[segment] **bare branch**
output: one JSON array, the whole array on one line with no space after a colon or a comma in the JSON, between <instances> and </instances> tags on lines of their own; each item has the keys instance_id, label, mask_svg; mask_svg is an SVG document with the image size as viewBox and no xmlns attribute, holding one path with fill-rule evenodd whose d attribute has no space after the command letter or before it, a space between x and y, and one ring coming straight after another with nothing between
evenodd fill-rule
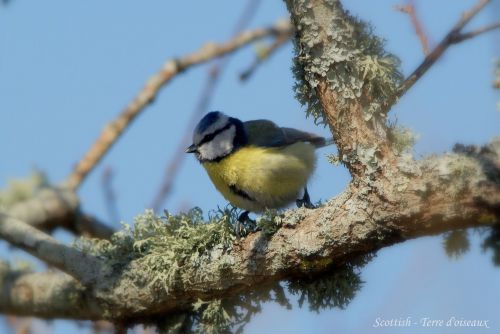
<instances>
[{"instance_id":1,"label":"bare branch","mask_svg":"<svg viewBox=\"0 0 500 334\"><path fill-rule=\"evenodd\" d=\"M30 317L24 317L22 318L14 316L7 316L6 319L8 324L11 328L13 333L18 334L29 334L32 330L32 320L34 320Z\"/></svg>"},{"instance_id":2,"label":"bare branch","mask_svg":"<svg viewBox=\"0 0 500 334\"><path fill-rule=\"evenodd\" d=\"M257 56L252 64L245 70L240 74L240 80L245 81L249 79L251 75L255 72L259 65L263 63L266 60L284 45L290 39L291 35L284 35L282 36L277 36L273 43L268 46L264 49L258 52Z\"/></svg>"},{"instance_id":3,"label":"bare branch","mask_svg":"<svg viewBox=\"0 0 500 334\"><path fill-rule=\"evenodd\" d=\"M154 75L149 79L144 87L132 101L118 116L115 120L106 125L102 131L100 136L80 161L79 161L66 181L67 186L73 189L77 188L89 173L97 164L121 135L124 131L132 122L144 109L148 105L152 102L161 88L177 75L195 65L200 64L235 51L244 46L256 40L266 37L288 32L291 28L290 24L286 21L281 20L273 26L244 32L224 44L207 44L197 51L184 57L172 59L166 62L160 72Z\"/></svg>"},{"instance_id":4,"label":"bare branch","mask_svg":"<svg viewBox=\"0 0 500 334\"><path fill-rule=\"evenodd\" d=\"M63 245L47 234L15 218L10 217L0 212L0 237L15 246L27 252L48 264L69 274L85 283L91 283L101 269L101 265L98 260L73 248Z\"/></svg>"},{"instance_id":5,"label":"bare branch","mask_svg":"<svg viewBox=\"0 0 500 334\"><path fill-rule=\"evenodd\" d=\"M408 14L410 18L412 25L413 26L422 46L423 51L424 55L428 55L430 51L429 50L429 44L428 39L424 31L423 27L418 18L416 12L414 1L410 0L406 5L399 5L395 6L395 9L401 12Z\"/></svg>"},{"instance_id":6,"label":"bare branch","mask_svg":"<svg viewBox=\"0 0 500 334\"><path fill-rule=\"evenodd\" d=\"M220 59L209 69L205 84L200 95L197 103L191 114L186 130L167 166L159 188L150 206L156 211L160 211L168 196L171 190L178 171L183 162L186 157L185 150L190 143L191 135L192 130L203 113L207 112L210 102L221 75L231 59L226 56ZM257 11L257 9L260 4L260 0L248 0L248 1L240 17L237 21L234 28L233 37L240 33L248 24Z\"/></svg>"},{"instance_id":7,"label":"bare branch","mask_svg":"<svg viewBox=\"0 0 500 334\"><path fill-rule=\"evenodd\" d=\"M500 22L497 22L471 31L469 32L463 33L458 35L454 38L453 43L459 43L465 40L473 38L481 34L500 28Z\"/></svg>"},{"instance_id":8,"label":"bare branch","mask_svg":"<svg viewBox=\"0 0 500 334\"><path fill-rule=\"evenodd\" d=\"M475 6L468 11L466 11L450 31L444 38L432 51L417 68L403 83L399 88L398 97L400 97L406 93L427 71L443 54L450 46L466 39L456 40L460 36L460 33L467 23L482 9L492 0L480 0Z\"/></svg>"}]
</instances>

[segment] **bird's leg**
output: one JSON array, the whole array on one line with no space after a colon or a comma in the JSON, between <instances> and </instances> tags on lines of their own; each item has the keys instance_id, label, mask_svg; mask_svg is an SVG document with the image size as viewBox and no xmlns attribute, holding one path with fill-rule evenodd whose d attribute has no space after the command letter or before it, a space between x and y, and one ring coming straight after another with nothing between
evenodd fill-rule
<instances>
[{"instance_id":1,"label":"bird's leg","mask_svg":"<svg viewBox=\"0 0 500 334\"><path fill-rule=\"evenodd\" d=\"M255 228L256 222L253 220L249 218L249 211L243 211L239 216L236 223L235 228L235 233L238 238L242 235L240 235L242 224L243 228L247 231L254 230Z\"/></svg>"},{"instance_id":2,"label":"bird's leg","mask_svg":"<svg viewBox=\"0 0 500 334\"><path fill-rule=\"evenodd\" d=\"M302 198L301 199L297 199L296 202L297 207L304 207L309 209L313 209L316 208L311 202L310 197L308 193L307 187L308 186L304 187L304 193Z\"/></svg>"}]
</instances>

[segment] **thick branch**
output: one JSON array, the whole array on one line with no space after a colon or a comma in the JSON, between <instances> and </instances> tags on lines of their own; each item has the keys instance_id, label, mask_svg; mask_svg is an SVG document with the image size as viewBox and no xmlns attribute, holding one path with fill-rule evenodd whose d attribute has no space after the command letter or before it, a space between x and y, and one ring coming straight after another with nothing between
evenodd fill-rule
<instances>
[{"instance_id":1,"label":"thick branch","mask_svg":"<svg viewBox=\"0 0 500 334\"><path fill-rule=\"evenodd\" d=\"M98 319L102 318L103 314L103 310L89 297L86 289L71 277L63 274L51 272L43 273L28 273L12 270L3 262L0 266L0 299L0 312L4 314L13 314L21 316L34 316L42 318Z\"/></svg>"},{"instance_id":2,"label":"thick branch","mask_svg":"<svg viewBox=\"0 0 500 334\"><path fill-rule=\"evenodd\" d=\"M376 40L367 35L358 22L346 14L338 1L292 1L287 3L297 28L298 62L310 69L305 80L323 110L325 118L333 132L342 158L352 173L353 180L342 194L315 210L301 209L287 211L277 232L270 237L261 232L252 233L228 250L218 244L175 263L174 275L168 277L149 263L137 251L133 260L122 254L124 262L109 260L112 271L90 270L86 281L94 282L85 300L106 307L103 318L135 322L170 312L190 309L194 301L228 297L280 279L319 273L360 254L365 254L396 243L425 235L431 235L457 229L490 225L500 221L500 140L496 139L487 147L458 149L458 153L416 161L410 156L395 152L385 133L386 129L381 112L376 109L377 95L394 86L395 77L392 64L381 52L368 53L379 47ZM50 249L64 253L66 249L29 229L31 236L24 238L21 233L26 226L16 227L19 222L1 216L0 235L14 244L34 252L41 258L79 276L88 269L84 260L73 265L60 256L41 253L39 245L47 244ZM50 312L54 316L67 316L67 311L56 307ZM347 96L336 84L353 84ZM367 107L375 107L376 113L367 118ZM350 70L345 78L335 70ZM36 313L28 305L23 314ZM354 37L363 38L363 43L352 43ZM385 81L373 74L390 77ZM94 313L89 311L88 317L94 319ZM133 242L134 249L142 245ZM0 311L7 308L0 304ZM76 312L80 318L86 316ZM155 254L155 260L162 257Z\"/></svg>"},{"instance_id":3,"label":"thick branch","mask_svg":"<svg viewBox=\"0 0 500 334\"><path fill-rule=\"evenodd\" d=\"M86 297L88 303L106 305L107 312L101 316L108 319L122 319L127 322L138 322L169 312L189 309L197 299L207 300L232 296L243 291L286 278L318 273L361 254L365 254L396 243L426 235L432 235L452 230L490 225L500 220L500 139L487 147L465 154L449 154L442 157L433 157L417 163L409 159L406 166L401 160L401 169L406 176L396 176L397 187L392 188L387 198L382 198L377 194L351 184L342 194L315 210L301 209L288 211L282 221L282 226L273 236L267 236L262 232L253 233L235 245L229 254L214 248L209 256L200 258L196 263L187 262L182 265L176 275L179 283L165 291L160 285L150 284L157 278L146 275L140 261L132 261L125 267L110 273L94 272L96 284ZM45 311L55 317L68 317L70 311L58 308L57 304ZM10 311L11 313L40 315L37 311L29 307ZM85 318L85 314L75 311L74 317ZM88 318L96 319L94 313L87 311ZM0 305L1 310L8 309L6 305ZM232 263L222 267L221 263Z\"/></svg>"},{"instance_id":4,"label":"thick branch","mask_svg":"<svg viewBox=\"0 0 500 334\"><path fill-rule=\"evenodd\" d=\"M268 28L262 28L251 31L245 31L224 44L207 44L197 51L191 54L182 57L169 60L165 63L161 71L151 77L143 88L124 110L119 115L115 120L105 126L97 140L75 167L67 180L67 185L74 189L78 187L88 174L97 164L132 122L154 99L161 88L177 75L195 65L201 64L210 60L227 54L235 51L244 46L257 40L268 36L284 34L288 33L291 29L290 24L286 21L280 21L273 26Z\"/></svg>"},{"instance_id":5,"label":"thick branch","mask_svg":"<svg viewBox=\"0 0 500 334\"><path fill-rule=\"evenodd\" d=\"M452 230L491 224L500 220L500 180L490 180L492 174L499 174L500 156L500 142L496 142L493 161L488 157L472 158L452 153L440 158L430 158L415 166L411 160L407 171L413 177L397 178L398 187L392 189L387 198L381 198L375 193L366 192L351 185L344 193L328 202L325 206L315 210L299 209L288 212L283 220L283 227L270 238L259 232L251 235L241 241L225 260L231 262L230 268L221 269L218 257L228 256L215 252L207 263L186 264L180 275L183 284L179 288L166 292L156 293L155 298L146 297L140 287L127 280L121 280L115 291L127 291L127 301L116 307L123 307L118 315L129 316L135 314L142 317L143 307L148 315L188 307L187 303L200 299L206 300L233 295L239 291L253 288L262 284L293 276L320 272L332 265L338 265L357 255L367 253L389 245L426 235L432 235ZM204 276L199 273L199 267L204 267ZM487 164L492 170L484 169ZM489 165L483 161L491 161Z\"/></svg>"},{"instance_id":6,"label":"thick branch","mask_svg":"<svg viewBox=\"0 0 500 334\"><path fill-rule=\"evenodd\" d=\"M74 248L63 245L47 234L15 218L0 213L0 237L15 246L27 252L48 264L65 272L71 275L85 283L91 283L99 274L99 272L102 268L101 263L96 259L79 251Z\"/></svg>"}]
</instances>

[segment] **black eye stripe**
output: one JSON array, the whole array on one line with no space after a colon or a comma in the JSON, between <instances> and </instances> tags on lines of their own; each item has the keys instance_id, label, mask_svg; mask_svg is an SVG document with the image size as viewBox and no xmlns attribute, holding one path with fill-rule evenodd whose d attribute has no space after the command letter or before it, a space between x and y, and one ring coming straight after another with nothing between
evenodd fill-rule
<instances>
[{"instance_id":1,"label":"black eye stripe","mask_svg":"<svg viewBox=\"0 0 500 334\"><path fill-rule=\"evenodd\" d=\"M198 146L200 146L212 140L219 134L224 131L228 129L233 125L232 123L228 123L228 124L221 128L209 134L205 135L202 139L197 145Z\"/></svg>"}]
</instances>

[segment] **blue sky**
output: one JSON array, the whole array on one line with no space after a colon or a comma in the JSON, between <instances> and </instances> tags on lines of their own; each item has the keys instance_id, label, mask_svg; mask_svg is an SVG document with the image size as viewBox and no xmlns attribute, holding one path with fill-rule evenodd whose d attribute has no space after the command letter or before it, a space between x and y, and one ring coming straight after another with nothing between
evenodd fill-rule
<instances>
[{"instance_id":1,"label":"blue sky","mask_svg":"<svg viewBox=\"0 0 500 334\"><path fill-rule=\"evenodd\" d=\"M246 1L111 1L14 0L9 6L0 8L0 187L4 187L9 179L24 177L34 168L42 169L54 183L62 180L99 134L105 123L111 121L168 58L182 55L197 49L205 42L227 40ZM364 287L346 310L327 310L317 315L298 308L288 311L271 304L247 326L246 333L258 333L264 328L275 333L302 333L309 329L319 333L345 332L350 333L384 332L371 326L376 317L447 317L452 315L495 319L494 310L500 307L500 271L491 266L489 258L480 252L477 237L473 238L472 250L458 261L449 261L442 250L440 236L413 241L381 251L378 257L363 270ZM415 147L415 156L445 152L457 142L481 144L500 133L500 112L496 109L500 95L491 88L494 57L500 57L500 32L494 32L451 48L444 56L391 111L391 118L412 129L421 136ZM84 210L109 221L104 205L100 179L105 167L110 166L115 172L114 184L121 219L130 222L150 204L162 178L164 170L185 130L189 118L206 78L208 66L200 66L174 79L159 95L154 104L142 114L85 182L80 190ZM303 109L293 97L293 79L290 71L292 48L289 44L261 66L248 82L239 83L238 76L255 58L255 45L234 54L213 97L211 109L220 110L242 119L268 118L280 124L328 135L328 131L304 117ZM397 1L348 0L344 3L353 13L372 23L377 34L387 39L387 49L401 57L404 74L410 73L423 58L420 45L412 30L407 16L394 10ZM182 165L166 208L173 212L197 205L206 211L226 204L193 157L189 156ZM473 5L474 1L418 1L421 18L432 43L437 43L458 18L461 12ZM333 150L325 147L318 155L318 169L310 185L313 200L329 198L342 191L350 178L344 168L331 166L324 156ZM258 12L250 27L267 26L287 14L282 1L262 1ZM500 18L500 3L496 1L474 19L469 27L477 27ZM54 322L57 333L73 328L64 322ZM428 329L415 328L413 332L434 332ZM1 247L2 257L9 257L5 247ZM69 236L58 234L69 242Z\"/></svg>"}]
</instances>

